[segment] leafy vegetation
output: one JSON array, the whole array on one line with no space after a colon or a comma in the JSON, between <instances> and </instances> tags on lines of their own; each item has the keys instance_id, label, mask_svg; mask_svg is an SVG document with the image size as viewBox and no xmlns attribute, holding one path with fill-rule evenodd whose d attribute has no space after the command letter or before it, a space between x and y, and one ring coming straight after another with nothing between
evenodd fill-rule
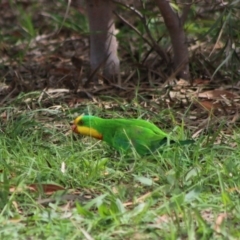
<instances>
[{"instance_id":1,"label":"leafy vegetation","mask_svg":"<svg viewBox=\"0 0 240 240\"><path fill-rule=\"evenodd\" d=\"M191 72L193 77L193 86L183 80L168 79L172 71L157 58L156 52L119 20L119 54L122 60L122 78L119 84L101 81L97 84L92 82L88 87L82 87L87 75L88 43L87 38L88 26L81 7L68 9L70 14L66 15L66 3L62 1L43 1L29 2L1 1L0 8L2 19L0 23L0 49L2 56L0 63L1 82L0 89L0 114L1 118L0 141L0 231L1 239L218 239L240 239L239 218L240 205L239 201L240 169L238 98L239 58L239 21L237 1L230 2L225 6L210 6L194 4L188 16L185 27L190 43ZM191 146L168 146L153 155L141 157L136 154L120 155L103 142L89 138L73 135L70 128L70 122L82 112L108 118L124 117L133 118L139 117L153 122L173 137L181 140L193 137L197 142ZM157 27L161 20L154 6L152 11L147 10L152 3L146 3L146 9L139 8L145 15L150 31L164 48L169 46L167 33L164 34L164 26ZM142 22L132 16L131 11L120 5L120 13L144 35L145 27ZM70 60L72 56L81 59L81 65L75 62Z\"/></svg>"},{"instance_id":2,"label":"leafy vegetation","mask_svg":"<svg viewBox=\"0 0 240 240\"><path fill-rule=\"evenodd\" d=\"M237 138L239 134L234 131L234 136L223 135L224 139L221 143L213 144L220 135L208 134L207 136L201 135L193 146L166 146L160 153L156 153L152 156L141 157L137 155L131 155L123 156L116 153L105 144L92 139L72 135L69 123L74 117L67 108L31 110L12 106L11 108L1 108L2 123L1 140L1 222L2 228L1 233L4 238L23 237L56 238L66 237L75 239L80 238L108 239L125 238L141 239L186 237L191 238L210 238L230 235L234 238L238 238L239 204L238 198L239 174L239 155ZM173 128L173 134L180 138L187 138L183 135L185 131L180 125ZM149 115L147 109L142 109L143 114ZM164 114L157 117L164 119ZM108 113L100 112L104 116ZM170 114L175 115L174 111Z\"/></svg>"}]
</instances>

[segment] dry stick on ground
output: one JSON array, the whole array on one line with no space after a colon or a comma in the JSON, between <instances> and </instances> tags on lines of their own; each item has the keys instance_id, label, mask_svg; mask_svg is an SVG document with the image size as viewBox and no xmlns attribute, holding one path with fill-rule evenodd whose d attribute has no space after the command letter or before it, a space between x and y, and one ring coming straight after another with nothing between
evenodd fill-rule
<instances>
[{"instance_id":1,"label":"dry stick on ground","mask_svg":"<svg viewBox=\"0 0 240 240\"><path fill-rule=\"evenodd\" d=\"M8 102L9 105L10 103L11 102L15 100L15 98L11 98L11 97L20 91L18 89L16 85L13 90L4 97L0 102L0 106L1 106L6 102Z\"/></svg>"},{"instance_id":2,"label":"dry stick on ground","mask_svg":"<svg viewBox=\"0 0 240 240\"><path fill-rule=\"evenodd\" d=\"M76 69L78 73L77 79L76 79L74 83L75 93L76 93L82 81L80 80L82 80L83 68L83 63L82 59L78 58L74 56L72 56L71 59L72 64L73 64Z\"/></svg>"},{"instance_id":3,"label":"dry stick on ground","mask_svg":"<svg viewBox=\"0 0 240 240\"><path fill-rule=\"evenodd\" d=\"M169 1L163 0L155 0L156 3L159 8L162 15L170 36L172 44L174 57L174 62L175 68L178 68L182 63L186 63L184 67L179 73L178 75L182 78L188 80L190 79L190 75L188 61L189 61L188 54L188 48L182 22L180 17L179 19L178 15L172 10Z\"/></svg>"},{"instance_id":4,"label":"dry stick on ground","mask_svg":"<svg viewBox=\"0 0 240 240\"><path fill-rule=\"evenodd\" d=\"M92 72L85 83L84 82L83 87L88 87L90 83L95 77L97 73L100 69L101 68L105 65L111 53L110 53L104 58L106 59L101 60L103 61L99 63L99 64Z\"/></svg>"},{"instance_id":5,"label":"dry stick on ground","mask_svg":"<svg viewBox=\"0 0 240 240\"><path fill-rule=\"evenodd\" d=\"M172 73L166 80L162 86L165 87L169 85L170 85L171 82L176 79L176 77L185 67L185 65L189 62L184 61L186 62L183 62L176 68L174 72L172 72Z\"/></svg>"},{"instance_id":6,"label":"dry stick on ground","mask_svg":"<svg viewBox=\"0 0 240 240\"><path fill-rule=\"evenodd\" d=\"M152 46L146 53L144 57L143 58L142 63L146 63L145 62L148 58L149 56L153 51L154 50ZM159 40L158 38L156 42L158 45L161 39L160 37ZM168 57L167 54L166 56Z\"/></svg>"},{"instance_id":7,"label":"dry stick on ground","mask_svg":"<svg viewBox=\"0 0 240 240\"><path fill-rule=\"evenodd\" d=\"M8 102L8 104L15 100L15 98L10 99L12 96L18 93L19 93L19 85L20 87L24 86L27 89L30 87L26 84L25 83L22 78L21 75L19 75L18 71L14 71L14 72L16 76L14 79L14 87L0 102L0 106L4 104L6 102Z\"/></svg>"}]
</instances>

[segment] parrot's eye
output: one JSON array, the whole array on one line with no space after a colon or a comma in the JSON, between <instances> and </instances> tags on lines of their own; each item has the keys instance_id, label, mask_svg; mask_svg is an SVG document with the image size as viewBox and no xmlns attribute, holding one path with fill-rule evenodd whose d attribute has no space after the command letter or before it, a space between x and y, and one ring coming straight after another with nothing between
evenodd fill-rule
<instances>
[{"instance_id":1,"label":"parrot's eye","mask_svg":"<svg viewBox=\"0 0 240 240\"><path fill-rule=\"evenodd\" d=\"M80 126L84 125L83 124L83 122L82 115L78 117L74 120L74 124Z\"/></svg>"},{"instance_id":2,"label":"parrot's eye","mask_svg":"<svg viewBox=\"0 0 240 240\"><path fill-rule=\"evenodd\" d=\"M83 120L81 119L80 118L77 124L81 126L82 124L83 126Z\"/></svg>"}]
</instances>

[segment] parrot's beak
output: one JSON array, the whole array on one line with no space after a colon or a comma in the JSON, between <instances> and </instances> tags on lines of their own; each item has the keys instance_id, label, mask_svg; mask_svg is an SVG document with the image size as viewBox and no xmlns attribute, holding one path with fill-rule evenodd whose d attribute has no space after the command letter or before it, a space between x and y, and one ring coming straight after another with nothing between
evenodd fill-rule
<instances>
[{"instance_id":1,"label":"parrot's beak","mask_svg":"<svg viewBox=\"0 0 240 240\"><path fill-rule=\"evenodd\" d=\"M73 124L71 127L72 131L76 133L78 133L77 125Z\"/></svg>"}]
</instances>

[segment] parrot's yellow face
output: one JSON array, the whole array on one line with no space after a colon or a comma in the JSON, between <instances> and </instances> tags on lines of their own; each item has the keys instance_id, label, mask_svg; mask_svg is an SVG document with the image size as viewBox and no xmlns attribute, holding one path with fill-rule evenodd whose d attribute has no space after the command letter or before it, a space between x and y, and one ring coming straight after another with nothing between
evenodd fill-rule
<instances>
[{"instance_id":1,"label":"parrot's yellow face","mask_svg":"<svg viewBox=\"0 0 240 240\"><path fill-rule=\"evenodd\" d=\"M78 117L74 120L74 122L72 126L72 130L73 132L87 136L90 136L100 140L104 139L103 138L102 134L98 132L98 131L93 128L89 126L89 122L88 121L84 121L84 115L82 115Z\"/></svg>"}]
</instances>

